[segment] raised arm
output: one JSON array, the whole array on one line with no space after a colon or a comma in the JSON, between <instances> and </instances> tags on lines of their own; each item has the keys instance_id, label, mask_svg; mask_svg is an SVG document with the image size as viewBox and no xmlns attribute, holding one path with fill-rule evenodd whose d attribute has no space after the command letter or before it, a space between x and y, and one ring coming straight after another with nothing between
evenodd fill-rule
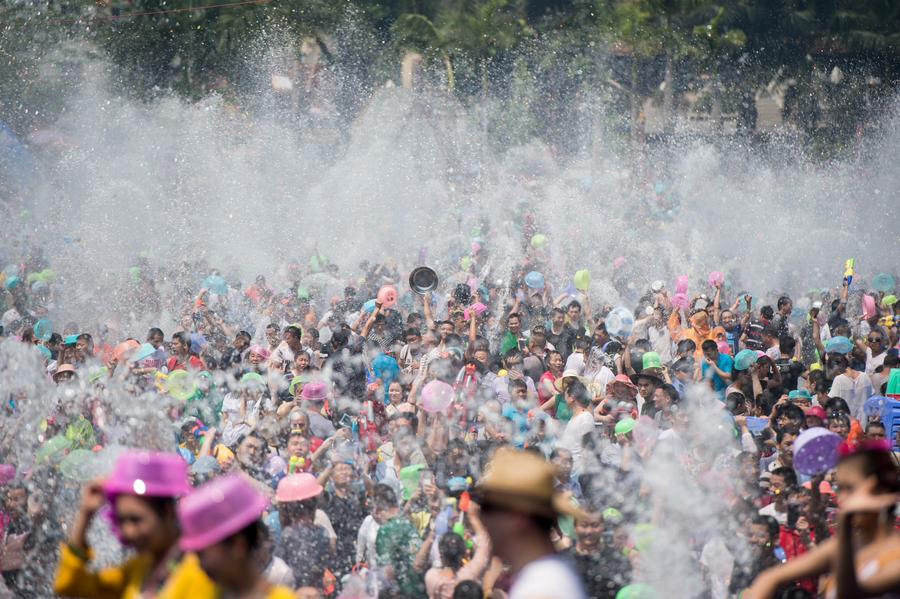
<instances>
[{"instance_id":1,"label":"raised arm","mask_svg":"<svg viewBox=\"0 0 900 599\"><path fill-rule=\"evenodd\" d=\"M381 312L382 304L376 301L374 309L360 332L360 337L367 338L369 332L374 324L377 317Z\"/></svg>"}]
</instances>

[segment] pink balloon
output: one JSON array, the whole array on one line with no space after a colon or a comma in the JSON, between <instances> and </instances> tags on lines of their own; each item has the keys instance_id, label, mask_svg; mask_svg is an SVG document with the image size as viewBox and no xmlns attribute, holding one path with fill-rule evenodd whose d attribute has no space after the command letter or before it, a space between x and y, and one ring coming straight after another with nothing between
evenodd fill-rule
<instances>
[{"instance_id":1,"label":"pink balloon","mask_svg":"<svg viewBox=\"0 0 900 599\"><path fill-rule=\"evenodd\" d=\"M454 391L452 386L442 381L436 380L432 380L422 388L422 406L425 411L431 413L442 412L448 408L453 399Z\"/></svg>"},{"instance_id":2,"label":"pink balloon","mask_svg":"<svg viewBox=\"0 0 900 599\"><path fill-rule=\"evenodd\" d=\"M383 308L390 308L397 302L397 291L393 286L385 285L380 288L377 294L377 300L381 303Z\"/></svg>"}]
</instances>

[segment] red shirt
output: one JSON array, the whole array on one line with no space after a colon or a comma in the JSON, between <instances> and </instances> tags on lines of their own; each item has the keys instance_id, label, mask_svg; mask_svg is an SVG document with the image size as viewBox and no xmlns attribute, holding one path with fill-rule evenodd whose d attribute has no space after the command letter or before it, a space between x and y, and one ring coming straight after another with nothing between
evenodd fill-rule
<instances>
[{"instance_id":1,"label":"red shirt","mask_svg":"<svg viewBox=\"0 0 900 599\"><path fill-rule=\"evenodd\" d=\"M815 533L811 526L808 530L809 538L809 546L807 547L799 531L789 528L785 526L781 526L779 532L779 544L784 551L787 560L791 560L804 554L815 545ZM815 596L818 589L818 577L810 577L797 580L797 585L806 590Z\"/></svg>"},{"instance_id":2,"label":"red shirt","mask_svg":"<svg viewBox=\"0 0 900 599\"><path fill-rule=\"evenodd\" d=\"M206 364L199 358L190 354L187 362L187 366L175 356L169 358L166 365L168 370L170 373L177 369L186 370L190 369L197 370L206 370Z\"/></svg>"}]
</instances>

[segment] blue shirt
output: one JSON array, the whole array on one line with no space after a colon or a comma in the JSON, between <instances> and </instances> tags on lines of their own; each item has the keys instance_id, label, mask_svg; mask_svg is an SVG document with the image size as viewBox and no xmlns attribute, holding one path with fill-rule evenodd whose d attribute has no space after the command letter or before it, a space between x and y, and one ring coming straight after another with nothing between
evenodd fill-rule
<instances>
[{"instance_id":1,"label":"blue shirt","mask_svg":"<svg viewBox=\"0 0 900 599\"><path fill-rule=\"evenodd\" d=\"M719 398L724 401L724 392L729 383L724 380L704 361L702 364L702 375L705 380L711 380L714 391L721 397ZM733 358L727 354L719 353L717 360L717 366L722 372L729 373L732 371L733 363Z\"/></svg>"}]
</instances>

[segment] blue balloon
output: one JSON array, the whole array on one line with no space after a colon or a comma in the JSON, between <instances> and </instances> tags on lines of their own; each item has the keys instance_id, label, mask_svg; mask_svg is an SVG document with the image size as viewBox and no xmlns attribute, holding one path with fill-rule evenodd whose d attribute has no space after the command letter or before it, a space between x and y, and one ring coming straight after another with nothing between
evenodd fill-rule
<instances>
[{"instance_id":1,"label":"blue balloon","mask_svg":"<svg viewBox=\"0 0 900 599\"><path fill-rule=\"evenodd\" d=\"M545 284L544 276L542 274L535 271L530 271L532 272L527 273L524 279L525 282L528 287L534 289L542 289Z\"/></svg>"}]
</instances>

